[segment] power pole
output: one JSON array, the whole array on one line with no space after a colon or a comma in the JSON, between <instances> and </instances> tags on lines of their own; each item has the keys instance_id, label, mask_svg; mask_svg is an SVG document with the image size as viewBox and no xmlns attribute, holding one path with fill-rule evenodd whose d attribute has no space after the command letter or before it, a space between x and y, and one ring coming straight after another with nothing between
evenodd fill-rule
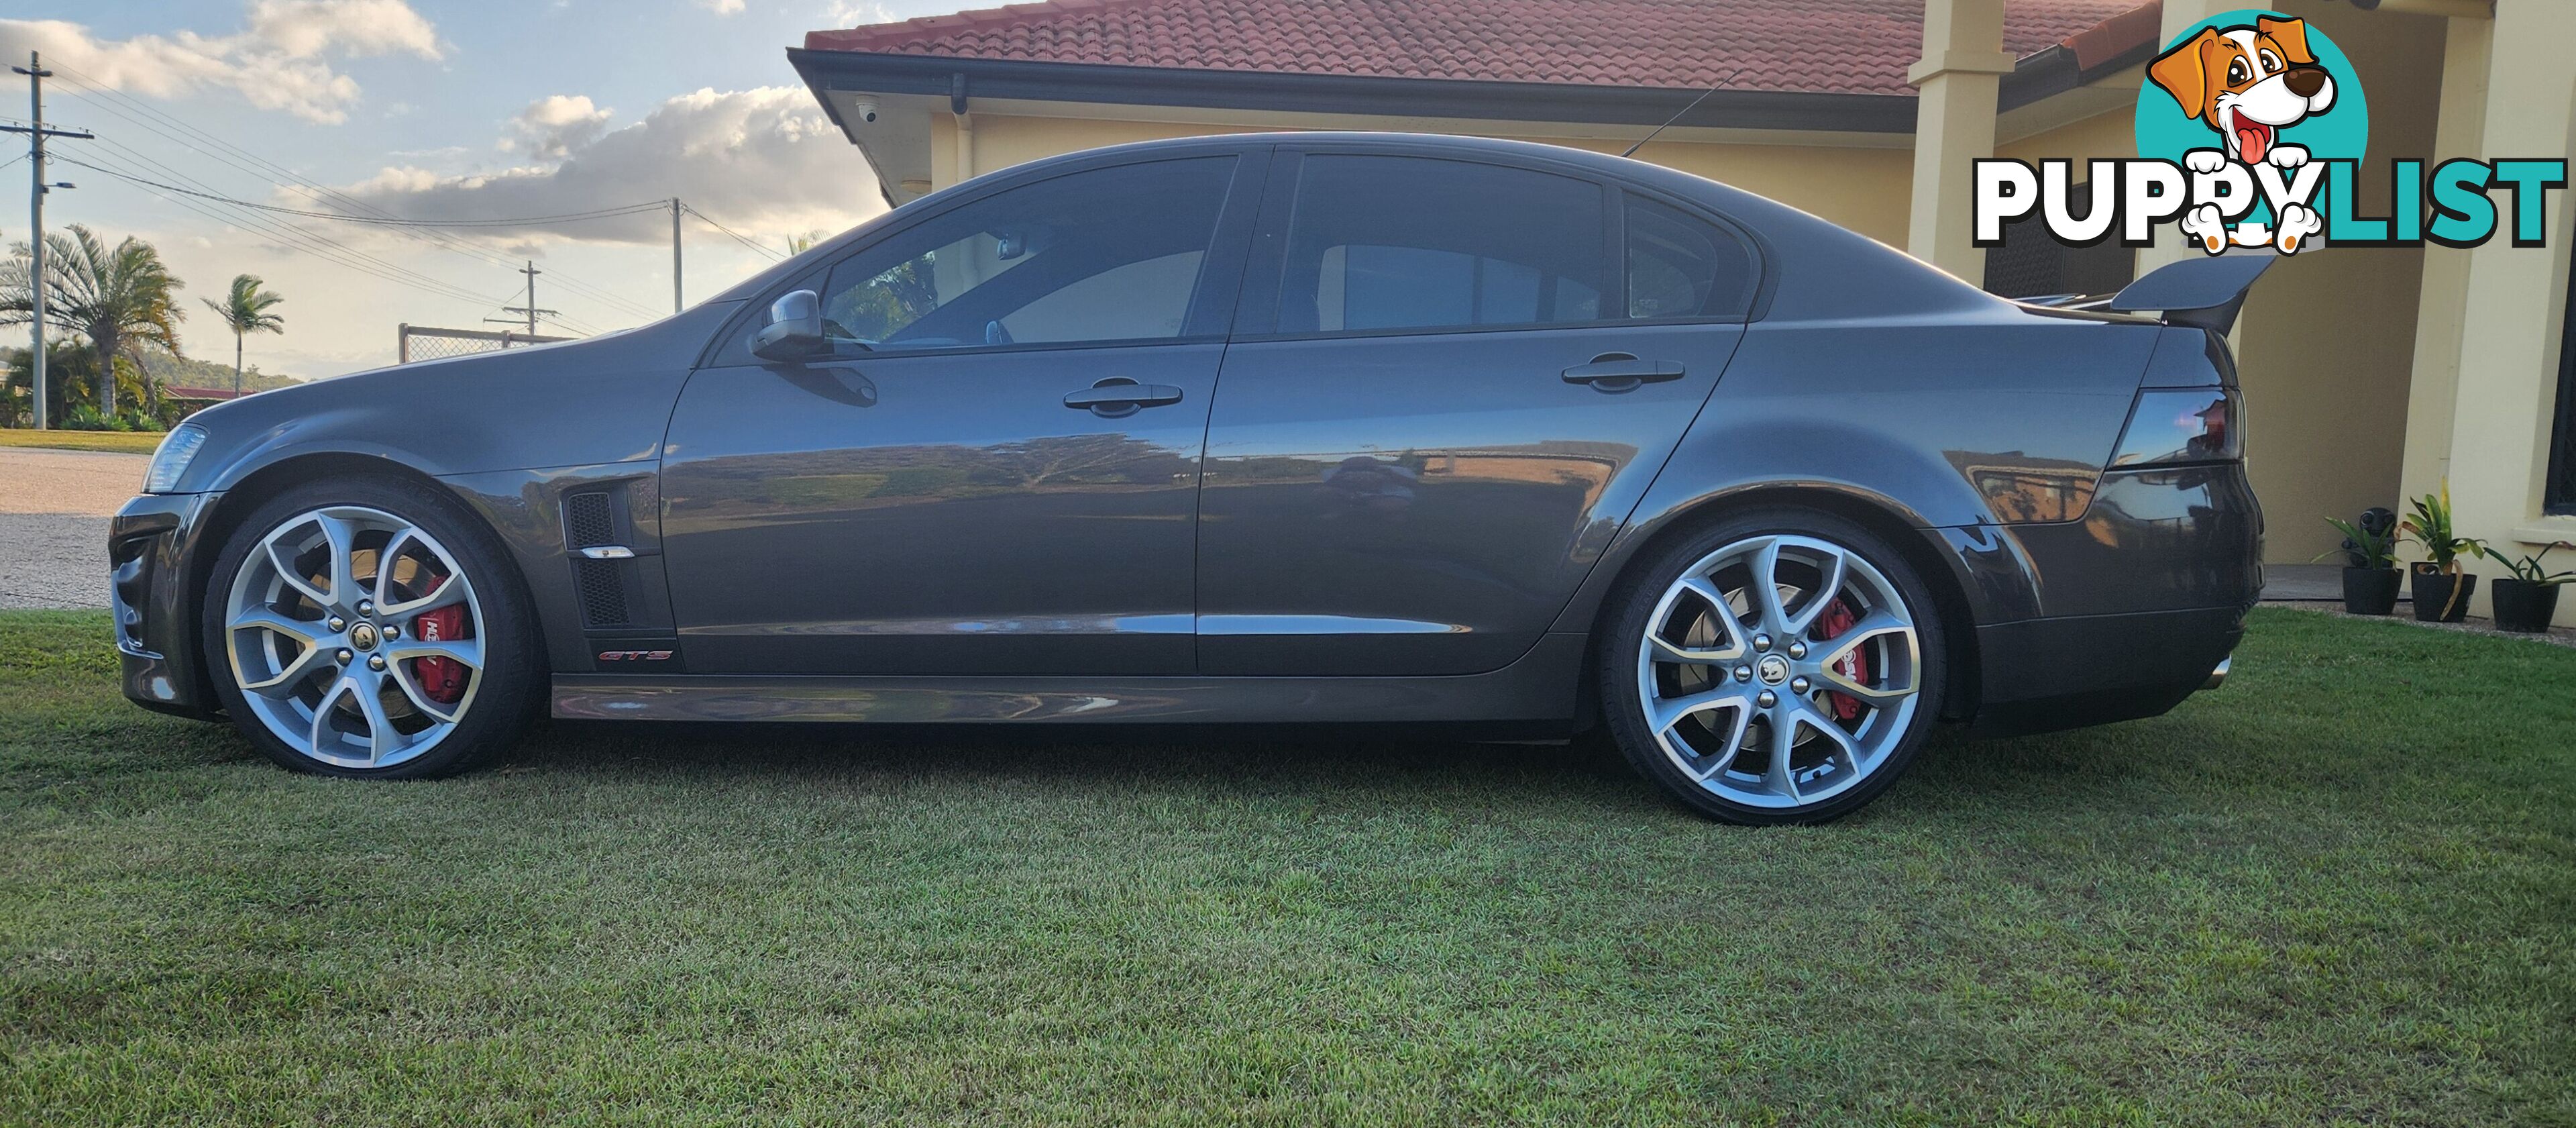
<instances>
[{"instance_id":1,"label":"power pole","mask_svg":"<svg viewBox=\"0 0 2576 1128\"><path fill-rule=\"evenodd\" d=\"M680 198L674 197L671 201L674 313L682 312L682 263L681 222L682 204Z\"/></svg>"},{"instance_id":2,"label":"power pole","mask_svg":"<svg viewBox=\"0 0 2576 1128\"><path fill-rule=\"evenodd\" d=\"M71 183L47 184L45 140L49 137L91 139L95 135L86 131L51 129L44 126L41 81L53 73L41 67L39 53L31 51L27 67L12 67L13 72L29 76L31 91L31 125L23 127L0 125L0 132L26 133L31 137L31 192L31 383L34 428L48 428L46 353L45 348L45 245L43 207L46 195L53 188L73 188ZM105 377L113 384L112 361Z\"/></svg>"},{"instance_id":3,"label":"power pole","mask_svg":"<svg viewBox=\"0 0 2576 1128\"><path fill-rule=\"evenodd\" d=\"M551 315L559 314L556 310L540 308L536 305L536 277L543 272L535 268L531 259L521 271L527 278L527 304L522 307L501 307L507 312L523 314L528 335L532 338L538 335L537 321L540 314ZM487 318L487 322L504 320Z\"/></svg>"},{"instance_id":4,"label":"power pole","mask_svg":"<svg viewBox=\"0 0 2576 1128\"><path fill-rule=\"evenodd\" d=\"M522 272L527 277L527 306L521 311L526 314L528 331L531 337L537 335L537 319L539 311L536 302L536 278L541 272L534 268L532 260L527 260Z\"/></svg>"}]
</instances>

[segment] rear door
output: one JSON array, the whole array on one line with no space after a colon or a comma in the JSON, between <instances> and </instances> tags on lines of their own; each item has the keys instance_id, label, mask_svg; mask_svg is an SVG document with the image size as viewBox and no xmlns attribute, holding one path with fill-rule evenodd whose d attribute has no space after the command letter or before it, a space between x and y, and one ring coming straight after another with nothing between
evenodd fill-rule
<instances>
[{"instance_id":1,"label":"rear door","mask_svg":"<svg viewBox=\"0 0 2576 1128\"><path fill-rule=\"evenodd\" d=\"M1761 276L1758 254L1722 221L1564 168L1478 162L1375 147L1282 149L1276 159L1210 426L1200 506L1197 633L1201 672L1238 675L1461 674L1501 668L1537 643L1703 404L1738 343Z\"/></svg>"}]
</instances>

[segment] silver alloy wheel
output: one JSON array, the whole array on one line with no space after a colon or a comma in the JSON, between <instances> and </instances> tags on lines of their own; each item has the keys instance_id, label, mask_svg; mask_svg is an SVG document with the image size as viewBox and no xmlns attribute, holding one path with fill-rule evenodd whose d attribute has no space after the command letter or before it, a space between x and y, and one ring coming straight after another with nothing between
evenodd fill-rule
<instances>
[{"instance_id":1,"label":"silver alloy wheel","mask_svg":"<svg viewBox=\"0 0 2576 1128\"><path fill-rule=\"evenodd\" d=\"M483 682L485 621L471 582L456 559L426 531L393 514L364 506L329 506L295 516L269 530L237 570L223 613L224 650L250 710L270 733L312 760L348 768L384 768L410 760L438 745L465 716ZM424 617L448 608L462 608L439 638L422 639ZM450 683L460 671L461 689L423 683Z\"/></svg>"},{"instance_id":2,"label":"silver alloy wheel","mask_svg":"<svg viewBox=\"0 0 2576 1128\"><path fill-rule=\"evenodd\" d=\"M1656 603L1637 657L1639 694L1653 738L1676 767L1710 793L1735 803L1766 808L1809 807L1847 791L1880 768L1902 742L1919 705L1921 649L1912 611L1896 587L1877 567L1849 548L1809 536L1778 534L1741 539L1701 558L1684 571Z\"/></svg>"}]
</instances>

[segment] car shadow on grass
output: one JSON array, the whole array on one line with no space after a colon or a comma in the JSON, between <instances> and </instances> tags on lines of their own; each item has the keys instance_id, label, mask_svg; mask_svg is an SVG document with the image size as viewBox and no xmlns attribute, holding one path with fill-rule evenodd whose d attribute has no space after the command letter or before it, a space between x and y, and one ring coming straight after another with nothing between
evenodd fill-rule
<instances>
[{"instance_id":1,"label":"car shadow on grass","mask_svg":"<svg viewBox=\"0 0 2576 1128\"><path fill-rule=\"evenodd\" d=\"M1462 740L1433 729L1373 726L1065 726L633 724L550 720L486 771L504 776L585 777L599 781L860 784L884 781L1269 796L1303 792L1361 798L1374 791L1391 805L1432 796L1524 810L1583 808L1662 812L1688 818L1597 733L1556 740ZM1933 818L2020 800L2120 803L2158 740L2104 740L2092 732L1984 741L1947 726L1935 732L1906 778L1855 818L1883 812ZM2178 754L2198 740L2173 743Z\"/></svg>"}]
</instances>

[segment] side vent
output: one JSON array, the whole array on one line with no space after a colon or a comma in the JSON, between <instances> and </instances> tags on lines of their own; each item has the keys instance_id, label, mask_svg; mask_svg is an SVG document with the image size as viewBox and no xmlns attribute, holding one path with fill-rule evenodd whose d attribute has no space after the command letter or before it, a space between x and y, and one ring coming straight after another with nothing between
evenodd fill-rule
<instances>
[{"instance_id":1,"label":"side vent","mask_svg":"<svg viewBox=\"0 0 2576 1128\"><path fill-rule=\"evenodd\" d=\"M567 496L565 500L565 517L568 546L574 549L614 544L616 539L611 500L607 492L589 492Z\"/></svg>"},{"instance_id":2,"label":"side vent","mask_svg":"<svg viewBox=\"0 0 2576 1128\"><path fill-rule=\"evenodd\" d=\"M585 625L593 627L625 626L630 620L621 570L624 566L618 561L581 559L575 562L577 587L582 606Z\"/></svg>"},{"instance_id":3,"label":"side vent","mask_svg":"<svg viewBox=\"0 0 2576 1128\"><path fill-rule=\"evenodd\" d=\"M597 628L627 626L633 618L627 598L624 570L627 565L619 560L575 558L574 563L575 583L586 626ZM619 543L617 523L610 493L599 491L567 495L564 500L564 518L567 546L573 550Z\"/></svg>"}]
</instances>

